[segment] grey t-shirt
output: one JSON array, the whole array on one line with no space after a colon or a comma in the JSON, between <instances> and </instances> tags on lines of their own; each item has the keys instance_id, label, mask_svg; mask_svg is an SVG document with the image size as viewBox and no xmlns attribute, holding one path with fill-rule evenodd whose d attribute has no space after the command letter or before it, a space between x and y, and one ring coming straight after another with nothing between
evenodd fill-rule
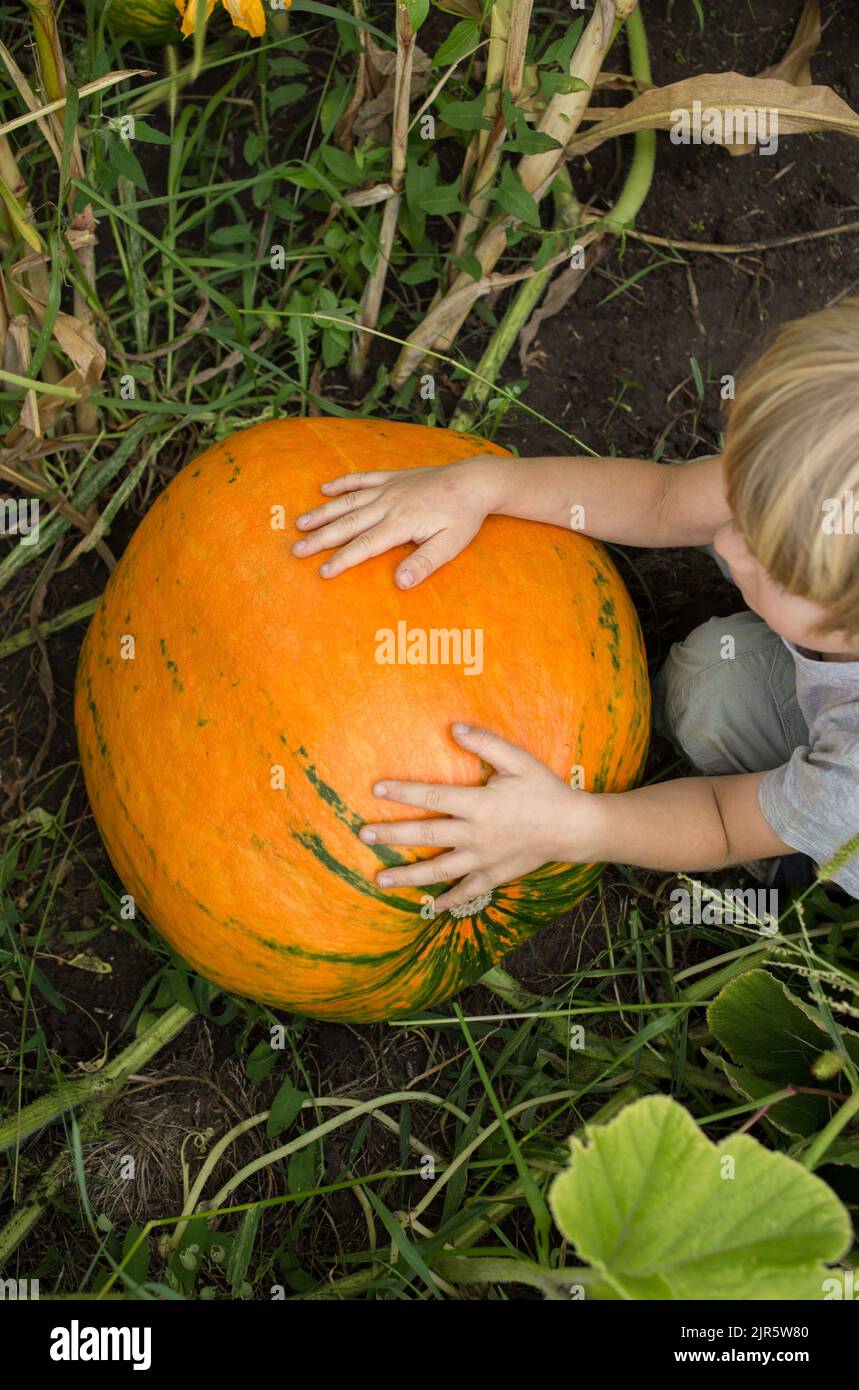
<instances>
[{"instance_id":1,"label":"grey t-shirt","mask_svg":"<svg viewBox=\"0 0 859 1390\"><path fill-rule=\"evenodd\" d=\"M759 786L758 801L764 817L785 843L809 856L822 867L859 832L859 661L840 662L819 660L782 637L795 662L797 701L809 729L808 745L798 746L787 763L767 773ZM854 851L829 877L853 896L859 899L859 844Z\"/></svg>"}]
</instances>

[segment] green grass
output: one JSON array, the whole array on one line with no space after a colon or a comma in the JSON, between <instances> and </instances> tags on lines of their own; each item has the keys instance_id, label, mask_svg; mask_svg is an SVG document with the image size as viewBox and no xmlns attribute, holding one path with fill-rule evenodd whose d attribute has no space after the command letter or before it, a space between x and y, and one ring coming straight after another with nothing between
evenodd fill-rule
<instances>
[{"instance_id":1,"label":"green grass","mask_svg":"<svg viewBox=\"0 0 859 1390\"><path fill-rule=\"evenodd\" d=\"M44 454L10 461L89 518L84 526L49 502L39 546L11 549L0 562L6 610L0 657L29 757L43 716L31 606L48 581L53 603L38 632L54 662L59 729L48 758L7 808L0 864L0 1131L13 1137L0 1170L0 1222L26 1221L0 1231L0 1252L21 1277L40 1278L41 1295L271 1299L273 1287L296 1299L545 1298L575 1265L547 1210L548 1186L568 1161L568 1136L651 1093L681 1100L711 1138L746 1126L767 1146L814 1161L856 1214L840 1168L825 1166L838 1141L858 1143L854 1116L842 1131L789 1136L768 1117L778 1090L751 1101L727 1079L704 1009L726 982L751 964L764 964L809 1004L834 1050L859 1018L859 912L836 905L819 885L806 895L801 917L789 906L775 941L750 926L672 925L667 894L678 880L614 869L547 946L527 949L516 966L519 989L501 974L426 1018L364 1029L320 1025L225 996L191 973L141 920L129 920L88 811L72 743L69 699L76 644L108 573L98 536L116 551L170 475L208 441L265 418L306 413L369 414L444 424L456 403L446 392L422 402L413 382L392 396L387 379L395 348L420 318L441 270L450 225L408 207L366 381L352 390L344 371L353 316L377 246L380 210L349 205L351 183L383 181L388 151L370 145L343 159L332 135L349 102L357 39L349 11L302 0L288 33L258 45L217 32L196 83L148 108L164 87L163 56L100 42L96 3L65 7L61 32L79 84L122 66L157 68L80 103L85 171L60 193L56 165L32 124L15 142L41 235L50 245L49 320L82 282L77 255L63 250L64 198L93 207L98 227L94 318L108 361L96 391L97 435L81 436L69 414ZM524 398L520 383L494 388L475 430L490 432L514 416L552 430L559 449L589 447ZM497 317L487 305L437 369L466 379ZM606 333L629 292L647 294L650 273L681 259L651 253L604 296ZM106 1065L145 1036L154 1048L118 1093L98 1087ZM5 3L0 18L19 63L30 71L25 12ZM30 1134L27 1106L74 1080L76 1107L50 1103ZM594 408L634 412L639 383L618 375L616 394ZM831 1125L857 1079L847 1063L832 1082ZM695 423L711 370L693 360L689 410ZM522 269L540 243L538 234L514 243L503 269ZM9 431L23 402L23 388L0 393L0 424ZM65 558L86 535L88 548L53 578L48 565L58 540ZM50 347L48 332L34 336L31 372L37 381ZM0 95L4 120L21 111L8 78ZM136 112L136 139L126 141L111 122ZM159 1050L160 1030L180 1019L177 1040ZM90 976L111 981L98 997L78 986ZM3 796L23 768L4 761ZM191 1197L217 1204L218 1220L192 1207Z\"/></svg>"}]
</instances>

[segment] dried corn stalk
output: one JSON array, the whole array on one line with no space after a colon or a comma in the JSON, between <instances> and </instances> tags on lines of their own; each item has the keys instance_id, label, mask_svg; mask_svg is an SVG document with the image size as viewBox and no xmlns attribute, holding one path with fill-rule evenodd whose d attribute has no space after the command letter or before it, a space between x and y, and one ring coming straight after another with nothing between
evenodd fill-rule
<instances>
[{"instance_id":1,"label":"dried corn stalk","mask_svg":"<svg viewBox=\"0 0 859 1390\"><path fill-rule=\"evenodd\" d=\"M565 155L565 146L576 129L587 107L589 96L614 36L616 23L624 21L635 8L637 0L599 0L571 58L569 75L580 80L575 91L556 93L551 99L537 128L558 142L557 147L540 153L522 156L517 167L518 178L526 192L539 202L551 184ZM482 282L490 273L505 249L511 219L506 217L495 221L483 235L474 250L484 276L476 282L469 274L459 273L450 289L412 334L402 351L392 374L392 384L401 387L428 349L443 352L449 349L475 301L486 290ZM580 237L583 246L597 234Z\"/></svg>"}]
</instances>

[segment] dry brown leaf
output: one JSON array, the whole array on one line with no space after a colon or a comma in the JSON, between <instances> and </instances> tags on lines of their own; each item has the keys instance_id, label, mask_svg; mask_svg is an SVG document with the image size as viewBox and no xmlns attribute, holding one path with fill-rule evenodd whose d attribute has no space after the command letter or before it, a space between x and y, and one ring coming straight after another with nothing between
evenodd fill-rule
<instances>
[{"instance_id":1,"label":"dry brown leaf","mask_svg":"<svg viewBox=\"0 0 859 1390\"><path fill-rule=\"evenodd\" d=\"M69 958L49 952L38 952L38 958L51 960L67 967L97 974L107 974L112 973L113 968L111 964L105 961L90 951L82 951Z\"/></svg>"},{"instance_id":2,"label":"dry brown leaf","mask_svg":"<svg viewBox=\"0 0 859 1390\"><path fill-rule=\"evenodd\" d=\"M85 385L92 387L101 379L106 363L106 352L89 326L82 323L75 317L60 311L56 316L52 331L53 337L78 370ZM26 301L38 325L44 321L45 304L23 285L17 283L16 288Z\"/></svg>"},{"instance_id":3,"label":"dry brown leaf","mask_svg":"<svg viewBox=\"0 0 859 1390\"><path fill-rule=\"evenodd\" d=\"M397 52L380 49L370 34L366 35L365 99L355 111L351 129L351 137L357 142L370 135L378 144L390 143L391 133L389 118L393 110L397 59ZM429 55L416 45L413 52L410 91L410 100L422 94L427 87L430 64Z\"/></svg>"},{"instance_id":4,"label":"dry brown leaf","mask_svg":"<svg viewBox=\"0 0 859 1390\"><path fill-rule=\"evenodd\" d=\"M780 79L797 86L810 86L812 82L810 60L819 45L822 31L821 27L819 0L807 0L792 39L782 59L759 72L757 77ZM751 155L754 146L748 144L732 144L727 147L734 156Z\"/></svg>"},{"instance_id":5,"label":"dry brown leaf","mask_svg":"<svg viewBox=\"0 0 859 1390\"><path fill-rule=\"evenodd\" d=\"M2 442L6 449L29 448L35 435L43 434L64 410L75 404L75 399L52 396L40 396L38 411L39 432L30 431L20 420L8 431ZM84 394L89 389L80 373L76 370L64 376L57 384Z\"/></svg>"},{"instance_id":6,"label":"dry brown leaf","mask_svg":"<svg viewBox=\"0 0 859 1390\"><path fill-rule=\"evenodd\" d=\"M40 252L31 251L26 253L10 267L10 273L19 279L28 272L48 264L51 260L51 254L45 250ZM85 247L95 243L95 234L91 231L69 229L65 236L65 240L72 249L78 253Z\"/></svg>"},{"instance_id":7,"label":"dry brown leaf","mask_svg":"<svg viewBox=\"0 0 859 1390\"><path fill-rule=\"evenodd\" d=\"M81 375L86 386L91 387L99 382L103 374L106 362L105 348L99 343L92 329L81 323L76 317L60 312L56 317L53 327L53 336L63 351L70 359Z\"/></svg>"},{"instance_id":8,"label":"dry brown leaf","mask_svg":"<svg viewBox=\"0 0 859 1390\"><path fill-rule=\"evenodd\" d=\"M827 86L797 87L783 80L747 76L734 72L705 74L649 91L634 99L620 112L611 116L588 131L575 135L567 145L568 156L587 154L606 140L619 135L647 129L671 130L675 125L678 111L692 113L695 102L700 103L700 109L722 113L744 111L776 114L778 135L827 131L859 136L859 115Z\"/></svg>"},{"instance_id":9,"label":"dry brown leaf","mask_svg":"<svg viewBox=\"0 0 859 1390\"><path fill-rule=\"evenodd\" d=\"M640 92L650 89L653 85L631 75L603 70L597 77L593 85L595 89L620 90Z\"/></svg>"},{"instance_id":10,"label":"dry brown leaf","mask_svg":"<svg viewBox=\"0 0 859 1390\"><path fill-rule=\"evenodd\" d=\"M11 123L12 127L35 120L43 136L49 145L58 163L61 161L61 147L57 142L55 132L45 115L52 109L58 109L59 104L53 103L45 108L38 100L28 80L5 45L0 42L0 57L13 83L28 109L29 114ZM10 124L0 127L0 134L5 134L10 128Z\"/></svg>"},{"instance_id":11,"label":"dry brown leaf","mask_svg":"<svg viewBox=\"0 0 859 1390\"><path fill-rule=\"evenodd\" d=\"M4 45L0 42L0 56L26 103L30 108L27 114L15 118L0 125L0 136L35 121L42 126L45 117L65 106L65 99L39 105L31 106L30 101L25 94L25 89L29 91L32 102L36 100L27 80ZM77 89L79 98L91 95L117 84L127 78L138 76L156 76L155 71L150 69L129 69L115 71L84 85ZM46 139L51 140L47 131L43 131ZM19 86L18 78L23 82L24 87ZM17 73L18 77L13 77L13 72Z\"/></svg>"},{"instance_id":12,"label":"dry brown leaf","mask_svg":"<svg viewBox=\"0 0 859 1390\"><path fill-rule=\"evenodd\" d=\"M31 356L29 334L29 322L26 314L16 314L10 319L5 340L4 355L4 366L7 371L26 377L30 377ZM37 393L31 387L25 393L19 419L23 426L37 436L41 433L39 418Z\"/></svg>"},{"instance_id":13,"label":"dry brown leaf","mask_svg":"<svg viewBox=\"0 0 859 1390\"><path fill-rule=\"evenodd\" d=\"M812 84L810 60L819 45L822 33L819 0L807 0L792 40L781 60L760 71L758 77L781 79L800 86L807 86Z\"/></svg>"}]
</instances>

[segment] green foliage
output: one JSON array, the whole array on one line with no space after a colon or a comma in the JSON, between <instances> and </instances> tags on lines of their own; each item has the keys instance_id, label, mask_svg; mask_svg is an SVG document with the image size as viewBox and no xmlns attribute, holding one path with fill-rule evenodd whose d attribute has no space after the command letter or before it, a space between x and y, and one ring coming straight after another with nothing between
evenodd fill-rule
<instances>
[{"instance_id":1,"label":"green foliage","mask_svg":"<svg viewBox=\"0 0 859 1390\"><path fill-rule=\"evenodd\" d=\"M11 1159L0 1171L0 1194L9 1207L38 1184L44 1150L21 1142L31 1102L48 1097L41 1123L70 1122L65 1087L73 1082L80 1133L72 1186L54 1193L37 1240L20 1248L63 1292L111 1290L173 1298L269 1297L272 1282L303 1298L438 1299L441 1281L488 1288L491 1296L557 1297L578 1279L589 1298L818 1298L825 1265L847 1249L847 1213L831 1190L859 1169L856 1012L859 1002L859 925L856 906L834 903L819 884L771 941L729 926L671 927L652 878L626 870L581 912L562 977L543 973L525 1005L479 996L476 1020L442 1012L424 1027L352 1032L286 1020L282 1048L273 1046L269 1010L220 995L121 909L119 888L83 816L72 741L55 740L56 765L8 806L0 864L0 976L4 1073L0 1115ZM63 128L80 128L85 173L58 172L32 122L9 134L25 173L38 244L48 246L48 317L70 309L80 272L69 220L91 206L96 222L96 323L108 361L95 395L99 429L90 439L65 425L36 460L42 482L86 517L94 507L115 554L164 481L200 444L268 415L382 413L444 425L450 398L423 398L416 374L392 397L389 354L454 270L480 280L475 233L448 256L456 221L473 192L461 166L492 133L498 101L506 132L500 170L486 192L490 218L515 218L503 270L543 266L557 245L515 171L520 158L558 148L537 126L551 96L587 87L567 71L585 21L547 6L529 40L524 89L518 97L481 85L489 0L452 0L445 36L426 23L419 43L433 47L427 91L457 65L408 137L405 182L382 316L378 366L361 394L343 384L355 313L378 254L390 162L390 111L344 137L363 28L392 55L391 7L362 20L348 5L309 1L263 44L206 45L198 81L189 74L191 44L180 50L175 85L153 48L145 63L156 70L82 97L79 88L133 62L117 46L97 0L86 9L62 6L61 24L73 81ZM189 1010L188 1053L165 1055L164 1071L128 1085L131 1116L140 1095L175 1093L184 1074L193 1085L164 1129L164 1166L175 1185L172 1199L145 1196L151 1229L116 1201L116 1182L93 1182L109 1143L127 1144L126 1117L94 1100L104 1067L178 1007ZM20 662L41 668L29 618L33 592L57 542L79 541L69 514L52 508L36 546L4 550L0 579ZM227 1147L204 1186L203 1199L255 1162L227 1203L247 1207L189 1221L175 1249L165 1246L183 1210L184 1179L194 1182L211 1151L188 1149L185 1173L171 1145L221 1100L215 1144L232 1125L259 1121ZM562 424L529 407L523 377L489 392L479 428L490 429L515 400L566 453L588 451ZM682 273L684 260L673 250L615 278L600 306L649 289L650 272ZM70 602L97 595L107 576L91 553L53 598L65 629ZM632 416L645 386L623 375L594 387L600 410ZM18 63L32 71L22 7L0 4ZM694 411L711 400L712 364L689 360ZM458 388L468 378L474 341L436 369ZM547 1199L586 1267L565 1269L560 1235L545 1218ZM24 392L0 391L1 432L15 427ZM71 1029L91 1019L92 1047L69 1056ZM102 992L79 1000L73 981L86 966ZM32 331L33 373L45 362L49 332ZM481 298L474 311L477 330L497 326L496 310ZM3 763L4 798L18 775L17 754ZM7 79L4 121L24 110ZM412 25L425 24L425 0L409 0ZM119 392L124 375L135 380L132 399ZM571 1169L565 1135L577 1128ZM376 1111L352 1114L371 1095ZM611 332L611 312L593 319Z\"/></svg>"},{"instance_id":2,"label":"green foliage","mask_svg":"<svg viewBox=\"0 0 859 1390\"><path fill-rule=\"evenodd\" d=\"M685 1109L665 1097L648 1097L630 1106L606 1126L589 1128L585 1140L573 1139L571 1165L552 1185L550 1200L555 1219L580 1256L597 1269L615 1298L691 1300L823 1299L826 1264L842 1258L852 1242L849 1215L825 1183L785 1156L769 1152L750 1136L731 1134L713 1143L703 1134Z\"/></svg>"},{"instance_id":3,"label":"green foliage","mask_svg":"<svg viewBox=\"0 0 859 1390\"><path fill-rule=\"evenodd\" d=\"M709 1028L732 1060L720 1062L738 1091L750 1099L759 1099L789 1085L810 1088L809 1093L795 1095L772 1106L768 1112L769 1119L788 1134L808 1137L818 1132L829 1118L834 1103L821 1089L826 1083L815 1070L822 1059L831 1057L832 1041L817 1012L766 971L758 969L741 975L729 983L708 1008ZM836 1032L837 1056L842 1066L847 1062L859 1063L859 1035L843 1028Z\"/></svg>"}]
</instances>

